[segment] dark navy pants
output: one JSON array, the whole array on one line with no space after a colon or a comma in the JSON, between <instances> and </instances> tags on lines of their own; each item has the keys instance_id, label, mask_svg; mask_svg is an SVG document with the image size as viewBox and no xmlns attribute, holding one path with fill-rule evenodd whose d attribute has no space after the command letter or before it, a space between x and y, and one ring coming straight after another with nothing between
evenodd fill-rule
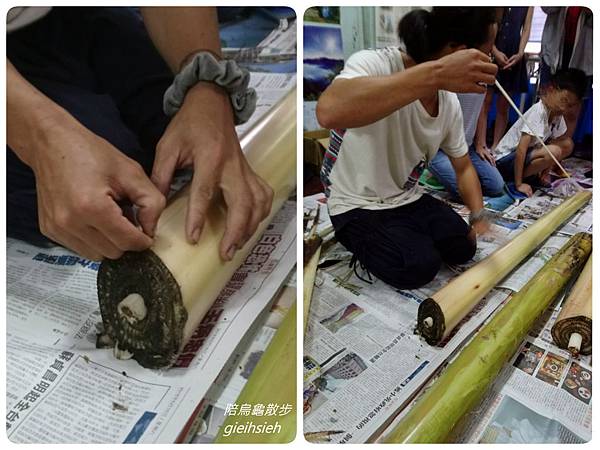
<instances>
[{"instance_id":1,"label":"dark navy pants","mask_svg":"<svg viewBox=\"0 0 600 450\"><path fill-rule=\"evenodd\" d=\"M162 110L162 95L172 81L172 73L149 39L138 11L130 8L70 8L56 7L43 19L7 35L7 57L24 77L39 90L70 113L76 119L90 130L105 139L125 154L140 163L150 174L156 145L169 122ZM7 235L38 244L48 241L39 231L34 173L8 147L7 152Z\"/></svg>"},{"instance_id":2,"label":"dark navy pants","mask_svg":"<svg viewBox=\"0 0 600 450\"><path fill-rule=\"evenodd\" d=\"M330 216L338 241L351 251L366 270L385 282L399 289L412 289L422 286L432 280L440 269L443 262L453 265L466 262L474 256L477 245L467 237L470 229L466 222L445 203L425 194L418 200L410 204L390 209L377 210L355 209L339 215Z\"/></svg>"}]
</instances>

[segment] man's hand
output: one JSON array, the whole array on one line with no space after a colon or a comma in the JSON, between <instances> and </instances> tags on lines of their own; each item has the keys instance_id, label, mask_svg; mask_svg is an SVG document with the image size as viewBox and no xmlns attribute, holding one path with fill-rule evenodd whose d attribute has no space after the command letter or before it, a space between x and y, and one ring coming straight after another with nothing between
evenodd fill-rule
<instances>
[{"instance_id":1,"label":"man's hand","mask_svg":"<svg viewBox=\"0 0 600 450\"><path fill-rule=\"evenodd\" d=\"M476 245L477 243L477 236L484 235L490 233L491 228L491 224L486 220L481 220L473 223L467 236L472 243Z\"/></svg>"},{"instance_id":2,"label":"man's hand","mask_svg":"<svg viewBox=\"0 0 600 450\"><path fill-rule=\"evenodd\" d=\"M253 172L242 153L234 125L230 100L223 90L211 83L199 83L187 92L183 106L172 120L157 147L152 179L164 196L168 193L174 170L191 166L194 170L186 219L185 232L189 242L196 243L201 235L207 210L214 196L221 190L228 209L226 227L220 246L220 255L223 260L231 260L236 250L241 248L254 233L261 221L269 215L274 192L264 181Z\"/></svg>"},{"instance_id":3,"label":"man's hand","mask_svg":"<svg viewBox=\"0 0 600 450\"><path fill-rule=\"evenodd\" d=\"M158 218L165 206L165 198L150 181L139 164L124 155L109 143L73 120L68 125L54 127L42 140L31 164L36 177L40 231L51 239L92 260L99 260L105 257L113 259L120 257L127 250L141 251L152 245L152 238ZM128 200L138 207L137 217L141 230L125 217L117 202Z\"/></svg>"},{"instance_id":4,"label":"man's hand","mask_svg":"<svg viewBox=\"0 0 600 450\"><path fill-rule=\"evenodd\" d=\"M526 183L520 183L515 186L518 191L530 197L534 194L530 185Z\"/></svg>"},{"instance_id":5,"label":"man's hand","mask_svg":"<svg viewBox=\"0 0 600 450\"><path fill-rule=\"evenodd\" d=\"M490 149L489 149L485 146L476 146L476 152L482 160L489 162L492 166L496 166L496 162L495 157L491 151Z\"/></svg>"},{"instance_id":6,"label":"man's hand","mask_svg":"<svg viewBox=\"0 0 600 450\"><path fill-rule=\"evenodd\" d=\"M466 49L454 52L437 60L440 68L438 74L440 89L461 93L467 92L486 93L486 85L494 84L498 67L490 61L490 57L484 53L476 49Z\"/></svg>"}]
</instances>

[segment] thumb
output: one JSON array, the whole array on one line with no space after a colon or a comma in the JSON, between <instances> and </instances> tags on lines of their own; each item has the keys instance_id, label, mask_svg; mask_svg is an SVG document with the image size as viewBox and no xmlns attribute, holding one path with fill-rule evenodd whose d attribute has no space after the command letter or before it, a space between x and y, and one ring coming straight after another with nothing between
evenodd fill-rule
<instances>
[{"instance_id":1,"label":"thumb","mask_svg":"<svg viewBox=\"0 0 600 450\"><path fill-rule=\"evenodd\" d=\"M168 196L171 183L178 161L178 156L174 152L162 151L158 148L153 166L151 178L155 185L164 196Z\"/></svg>"},{"instance_id":2,"label":"thumb","mask_svg":"<svg viewBox=\"0 0 600 450\"><path fill-rule=\"evenodd\" d=\"M153 238L159 217L166 205L166 198L157 188L143 172L134 176L125 177L121 184L129 200L138 207L137 218L144 232Z\"/></svg>"}]
</instances>

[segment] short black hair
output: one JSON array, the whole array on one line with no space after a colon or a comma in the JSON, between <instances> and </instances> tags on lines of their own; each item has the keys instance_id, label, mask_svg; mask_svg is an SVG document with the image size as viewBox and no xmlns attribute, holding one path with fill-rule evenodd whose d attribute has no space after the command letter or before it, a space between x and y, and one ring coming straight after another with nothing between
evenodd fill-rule
<instances>
[{"instance_id":1,"label":"short black hair","mask_svg":"<svg viewBox=\"0 0 600 450\"><path fill-rule=\"evenodd\" d=\"M551 76L550 83L553 86L558 89L568 90L577 96L577 98L581 100L585 96L587 85L587 78L585 74L582 70L573 68L559 69L555 74Z\"/></svg>"},{"instance_id":2,"label":"short black hair","mask_svg":"<svg viewBox=\"0 0 600 450\"><path fill-rule=\"evenodd\" d=\"M419 63L429 60L449 43L453 43L457 45L464 45L468 48L478 47L487 41L490 31L490 26L497 22L497 9L493 7L435 7L430 11L423 9L417 9L409 12L400 20L398 28L398 36L405 46L406 51L415 62Z\"/></svg>"}]
</instances>

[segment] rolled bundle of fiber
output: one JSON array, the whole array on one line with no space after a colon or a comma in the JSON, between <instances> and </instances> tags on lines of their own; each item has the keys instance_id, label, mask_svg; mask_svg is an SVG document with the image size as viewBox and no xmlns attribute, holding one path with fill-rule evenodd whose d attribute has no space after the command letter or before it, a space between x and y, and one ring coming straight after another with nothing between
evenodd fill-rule
<instances>
[{"instance_id":1,"label":"rolled bundle of fiber","mask_svg":"<svg viewBox=\"0 0 600 450\"><path fill-rule=\"evenodd\" d=\"M551 330L553 338L558 347L569 350L575 356L580 353L586 355L591 354L592 348L592 256L590 255L589 259L565 302L559 315Z\"/></svg>"}]
</instances>

